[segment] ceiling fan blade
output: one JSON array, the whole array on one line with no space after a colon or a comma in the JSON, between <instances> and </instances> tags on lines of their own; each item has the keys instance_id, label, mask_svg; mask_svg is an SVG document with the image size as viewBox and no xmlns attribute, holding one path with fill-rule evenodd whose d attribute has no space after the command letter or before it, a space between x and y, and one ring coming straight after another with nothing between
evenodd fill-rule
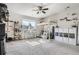
<instances>
[{"instance_id":1,"label":"ceiling fan blade","mask_svg":"<svg viewBox=\"0 0 79 59\"><path fill-rule=\"evenodd\" d=\"M39 11L37 10L32 10L35 11Z\"/></svg>"},{"instance_id":2,"label":"ceiling fan blade","mask_svg":"<svg viewBox=\"0 0 79 59\"><path fill-rule=\"evenodd\" d=\"M42 10L43 7L42 6L38 6L39 10Z\"/></svg>"},{"instance_id":3,"label":"ceiling fan blade","mask_svg":"<svg viewBox=\"0 0 79 59\"><path fill-rule=\"evenodd\" d=\"M43 11L41 12L45 14L47 12Z\"/></svg>"},{"instance_id":4,"label":"ceiling fan blade","mask_svg":"<svg viewBox=\"0 0 79 59\"><path fill-rule=\"evenodd\" d=\"M39 14L39 11L36 13Z\"/></svg>"},{"instance_id":5,"label":"ceiling fan blade","mask_svg":"<svg viewBox=\"0 0 79 59\"><path fill-rule=\"evenodd\" d=\"M48 10L48 8L44 8L43 10Z\"/></svg>"}]
</instances>

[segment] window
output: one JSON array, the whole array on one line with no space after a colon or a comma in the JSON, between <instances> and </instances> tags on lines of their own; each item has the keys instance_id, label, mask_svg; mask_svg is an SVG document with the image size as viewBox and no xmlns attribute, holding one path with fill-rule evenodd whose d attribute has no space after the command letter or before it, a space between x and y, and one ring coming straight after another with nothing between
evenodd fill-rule
<instances>
[{"instance_id":1,"label":"window","mask_svg":"<svg viewBox=\"0 0 79 59\"><path fill-rule=\"evenodd\" d=\"M32 20L23 20L22 23L22 28L25 29L31 29L36 28L36 21Z\"/></svg>"}]
</instances>

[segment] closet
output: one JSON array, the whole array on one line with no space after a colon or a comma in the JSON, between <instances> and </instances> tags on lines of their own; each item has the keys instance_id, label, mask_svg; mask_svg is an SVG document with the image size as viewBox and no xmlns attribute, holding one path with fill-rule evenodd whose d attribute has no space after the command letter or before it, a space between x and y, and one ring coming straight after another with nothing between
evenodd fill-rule
<instances>
[{"instance_id":1,"label":"closet","mask_svg":"<svg viewBox=\"0 0 79 59\"><path fill-rule=\"evenodd\" d=\"M78 27L63 28L59 27L60 28L55 28L55 40L60 41L58 42L62 42L68 44L77 45L78 43Z\"/></svg>"}]
</instances>

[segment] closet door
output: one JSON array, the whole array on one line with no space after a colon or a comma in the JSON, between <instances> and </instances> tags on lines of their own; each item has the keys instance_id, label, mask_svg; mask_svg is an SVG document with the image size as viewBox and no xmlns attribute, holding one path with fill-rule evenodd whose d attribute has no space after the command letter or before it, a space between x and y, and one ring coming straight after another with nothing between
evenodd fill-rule
<instances>
[{"instance_id":1,"label":"closet door","mask_svg":"<svg viewBox=\"0 0 79 59\"><path fill-rule=\"evenodd\" d=\"M68 44L68 31L69 29L68 28L64 28L63 31L63 42Z\"/></svg>"},{"instance_id":2,"label":"closet door","mask_svg":"<svg viewBox=\"0 0 79 59\"><path fill-rule=\"evenodd\" d=\"M59 41L59 29L57 28L55 28L55 35L54 33L55 37L55 40Z\"/></svg>"},{"instance_id":3,"label":"closet door","mask_svg":"<svg viewBox=\"0 0 79 59\"><path fill-rule=\"evenodd\" d=\"M63 38L62 35L63 29L61 28L59 28L59 39L57 39L61 42L63 42Z\"/></svg>"},{"instance_id":4,"label":"closet door","mask_svg":"<svg viewBox=\"0 0 79 59\"><path fill-rule=\"evenodd\" d=\"M69 31L69 44L77 45L76 44L76 28L70 28Z\"/></svg>"},{"instance_id":5,"label":"closet door","mask_svg":"<svg viewBox=\"0 0 79 59\"><path fill-rule=\"evenodd\" d=\"M79 26L78 29L78 42L77 42L79 45Z\"/></svg>"}]
</instances>

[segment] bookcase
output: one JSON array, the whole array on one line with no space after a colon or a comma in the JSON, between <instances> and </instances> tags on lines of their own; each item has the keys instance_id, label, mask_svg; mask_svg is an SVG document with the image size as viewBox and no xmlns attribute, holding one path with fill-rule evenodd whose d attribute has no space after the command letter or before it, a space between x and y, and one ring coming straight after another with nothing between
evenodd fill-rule
<instances>
[{"instance_id":1,"label":"bookcase","mask_svg":"<svg viewBox=\"0 0 79 59\"><path fill-rule=\"evenodd\" d=\"M7 28L6 26L7 30L7 38L12 38L13 41L14 39L14 22L12 21L8 22L7 23Z\"/></svg>"}]
</instances>

